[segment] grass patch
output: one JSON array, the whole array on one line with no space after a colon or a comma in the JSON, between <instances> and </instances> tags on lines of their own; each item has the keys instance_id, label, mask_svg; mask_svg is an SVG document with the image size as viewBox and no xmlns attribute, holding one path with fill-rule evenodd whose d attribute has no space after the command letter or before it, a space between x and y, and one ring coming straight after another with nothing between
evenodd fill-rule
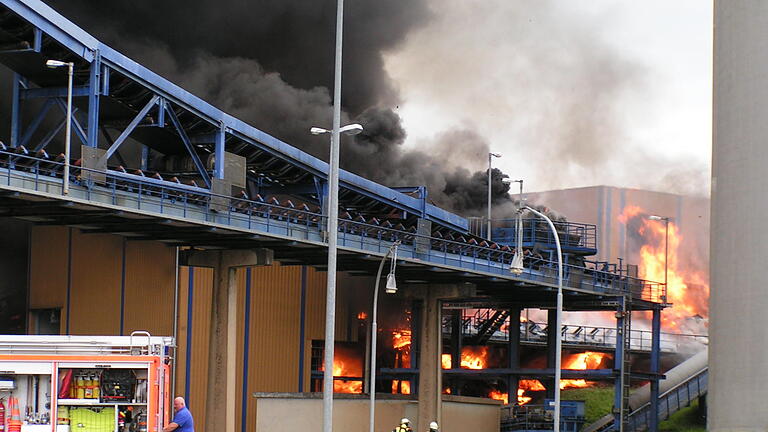
<instances>
[{"instance_id":1,"label":"grass patch","mask_svg":"<svg viewBox=\"0 0 768 432\"><path fill-rule=\"evenodd\" d=\"M589 424L597 420L610 413L613 405L614 390L613 387L591 387L593 388L571 389L566 389L561 392L561 396L563 400L581 400L585 401L585 416L586 424Z\"/></svg>"},{"instance_id":2,"label":"grass patch","mask_svg":"<svg viewBox=\"0 0 768 432\"><path fill-rule=\"evenodd\" d=\"M667 432L706 432L706 421L699 412L699 403L698 399L689 406L675 413L668 419L664 421L660 424L660 431Z\"/></svg>"}]
</instances>

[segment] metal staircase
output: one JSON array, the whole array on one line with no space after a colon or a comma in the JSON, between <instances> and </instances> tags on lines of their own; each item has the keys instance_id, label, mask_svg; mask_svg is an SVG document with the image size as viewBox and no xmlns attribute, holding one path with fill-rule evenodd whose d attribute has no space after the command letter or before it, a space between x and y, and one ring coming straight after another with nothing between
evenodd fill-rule
<instances>
[{"instance_id":1,"label":"metal staircase","mask_svg":"<svg viewBox=\"0 0 768 432\"><path fill-rule=\"evenodd\" d=\"M473 339L473 344L478 345L483 345L487 343L495 333L501 329L502 325L506 322L510 315L508 310L495 310L493 314L482 322L479 326L476 334Z\"/></svg>"},{"instance_id":2,"label":"metal staircase","mask_svg":"<svg viewBox=\"0 0 768 432\"><path fill-rule=\"evenodd\" d=\"M620 350L620 379L619 386L621 390L619 412L620 426L618 430L622 432L627 431L628 420L630 411L629 399L631 387L631 360L630 356L631 340L631 311L629 299L624 298L617 313L617 320L619 335L621 339Z\"/></svg>"}]
</instances>

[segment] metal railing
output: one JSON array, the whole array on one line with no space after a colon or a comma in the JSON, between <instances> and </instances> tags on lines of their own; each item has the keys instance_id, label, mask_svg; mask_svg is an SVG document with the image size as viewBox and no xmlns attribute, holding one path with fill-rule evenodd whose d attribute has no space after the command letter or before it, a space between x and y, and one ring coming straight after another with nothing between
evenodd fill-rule
<instances>
[{"instance_id":1,"label":"metal railing","mask_svg":"<svg viewBox=\"0 0 768 432\"><path fill-rule=\"evenodd\" d=\"M660 395L658 404L659 406L659 421L664 420L681 409L690 405L694 400L707 393L708 385L708 368L704 368L684 382L672 388ZM628 420L629 428L629 432L639 432L647 429L650 422L650 403L647 403L631 413Z\"/></svg>"},{"instance_id":2,"label":"metal railing","mask_svg":"<svg viewBox=\"0 0 768 432\"><path fill-rule=\"evenodd\" d=\"M556 230L563 250L596 250L597 238L596 225L570 222L561 222L553 221ZM554 235L546 222L540 219L526 218L523 221L522 239L523 245L529 247L535 245L550 245L554 250L555 244ZM497 242L510 245L517 244L516 219L504 219L493 222L496 226L492 231L492 239Z\"/></svg>"},{"instance_id":3,"label":"metal railing","mask_svg":"<svg viewBox=\"0 0 768 432\"><path fill-rule=\"evenodd\" d=\"M322 214L273 202L259 201L216 194L206 189L110 170L105 172L72 165L70 173L71 187L69 196L99 204L183 218L188 221L219 224L247 230L253 230L296 239L325 243L324 230L326 219ZM338 246L369 252L384 253L395 240L401 242L400 256L440 265L512 278L508 268L513 256L513 251L500 249L494 245L489 246L432 237L365 222L340 218ZM564 266L564 288L609 295L628 295L635 299L659 302L665 298L664 284L600 270L590 263L583 267L568 264ZM61 177L63 162L43 159L6 151L0 152L0 178L8 186L56 195L62 195L63 183ZM528 254L524 259L525 270L515 278L555 286L557 282L557 262Z\"/></svg>"},{"instance_id":4,"label":"metal railing","mask_svg":"<svg viewBox=\"0 0 768 432\"><path fill-rule=\"evenodd\" d=\"M564 324L561 328L562 339L564 344L574 346L582 346L586 348L614 348L616 343L616 327L604 327ZM662 332L660 336L660 347L663 352L678 352L696 343L703 345L708 345L708 335L672 333ZM520 339L521 343L538 344L546 344L547 338L547 323L529 322L520 322ZM475 335L481 327L493 314L494 309L479 309L474 315L462 317L462 335L469 336ZM646 330L632 329L630 335L631 349L635 351L651 351L652 343L652 331ZM491 340L504 341L509 341L509 321L491 336ZM447 335L451 333L453 323L450 315L443 318L443 330Z\"/></svg>"}]
</instances>

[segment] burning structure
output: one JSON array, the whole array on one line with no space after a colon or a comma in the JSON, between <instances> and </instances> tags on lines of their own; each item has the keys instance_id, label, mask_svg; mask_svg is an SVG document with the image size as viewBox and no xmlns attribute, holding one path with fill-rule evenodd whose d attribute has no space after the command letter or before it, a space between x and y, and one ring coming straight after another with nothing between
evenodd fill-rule
<instances>
[{"instance_id":1,"label":"burning structure","mask_svg":"<svg viewBox=\"0 0 768 432\"><path fill-rule=\"evenodd\" d=\"M304 429L314 425L315 391L321 384L327 237L327 163L222 111L101 42L38 0L0 0L0 61L13 71L11 101L13 125L7 144L0 142L0 215L20 220L18 228L26 234L11 238L28 259L26 269L3 264L3 269L25 278L25 332L128 334L136 329L173 335L178 342L173 393L185 395L205 430L271 430L277 418L284 429ZM363 392L387 394L388 417L377 419L379 431L390 426L392 418L413 417L419 430L436 418L448 431L465 429L468 422L478 431L499 429L498 399L517 404L542 400L556 391L554 353L557 334L565 340L564 386L584 386L593 381L607 381L616 387L616 423L628 419L628 391L633 380L659 380L661 343L659 328L667 294L665 284L640 277L632 266L592 258L599 251L595 225L558 221L553 234L541 220L525 219L522 231L488 239L473 234L466 218L451 212L476 210L486 188L485 176L458 170L432 198L442 195L451 210L431 204L425 185L388 187L347 171L340 172L339 271L334 388L349 394L340 422L356 428L368 422ZM400 246L395 266L399 292L382 298L378 349L371 349L367 328L377 263L394 243ZM606 327L555 326L558 279L555 238L564 246L563 308L568 311L598 311L612 318ZM653 324L646 348L652 360L645 366L633 364L632 312L649 312ZM45 67L47 59L64 59L73 62L77 112L65 119L59 115L68 75ZM384 125L392 116L367 110L365 147L387 137ZM79 143L68 158L55 126L71 119ZM543 310L548 324L521 319L525 310ZM522 268L509 269L518 245L522 248ZM512 204L504 185L494 189L506 203ZM376 370L365 370L370 357L378 359ZM492 172L492 182L502 184L502 173ZM529 359L526 346L538 347Z\"/></svg>"}]
</instances>

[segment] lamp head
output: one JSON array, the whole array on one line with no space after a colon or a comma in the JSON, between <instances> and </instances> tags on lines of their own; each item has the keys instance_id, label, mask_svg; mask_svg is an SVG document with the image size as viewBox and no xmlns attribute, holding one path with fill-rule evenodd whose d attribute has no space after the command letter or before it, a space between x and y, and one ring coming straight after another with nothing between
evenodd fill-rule
<instances>
[{"instance_id":1,"label":"lamp head","mask_svg":"<svg viewBox=\"0 0 768 432\"><path fill-rule=\"evenodd\" d=\"M651 220L659 221L664 220L668 220L668 218L656 215L650 215L648 218Z\"/></svg>"},{"instance_id":2,"label":"lamp head","mask_svg":"<svg viewBox=\"0 0 768 432\"><path fill-rule=\"evenodd\" d=\"M67 66L70 64L68 63L56 60L49 60L47 61L46 62L46 66L49 68L55 68Z\"/></svg>"},{"instance_id":3,"label":"lamp head","mask_svg":"<svg viewBox=\"0 0 768 432\"><path fill-rule=\"evenodd\" d=\"M522 254L515 253L515 254L510 265L510 270L512 274L518 275L522 274L525 270L523 262Z\"/></svg>"},{"instance_id":4,"label":"lamp head","mask_svg":"<svg viewBox=\"0 0 768 432\"><path fill-rule=\"evenodd\" d=\"M310 133L314 135L317 135L325 133L328 133L331 132L327 130L322 128L316 127L311 127L310 129Z\"/></svg>"},{"instance_id":5,"label":"lamp head","mask_svg":"<svg viewBox=\"0 0 768 432\"><path fill-rule=\"evenodd\" d=\"M349 136L357 135L363 131L363 129L362 125L355 123L356 124L351 124L340 128L339 132Z\"/></svg>"},{"instance_id":6,"label":"lamp head","mask_svg":"<svg viewBox=\"0 0 768 432\"><path fill-rule=\"evenodd\" d=\"M491 153L493 152L489 153L489 155L493 157L499 158L503 155L500 153Z\"/></svg>"},{"instance_id":7,"label":"lamp head","mask_svg":"<svg viewBox=\"0 0 768 432\"><path fill-rule=\"evenodd\" d=\"M394 272L390 272L387 276L385 291L388 294L395 294L398 290L395 276Z\"/></svg>"}]
</instances>

